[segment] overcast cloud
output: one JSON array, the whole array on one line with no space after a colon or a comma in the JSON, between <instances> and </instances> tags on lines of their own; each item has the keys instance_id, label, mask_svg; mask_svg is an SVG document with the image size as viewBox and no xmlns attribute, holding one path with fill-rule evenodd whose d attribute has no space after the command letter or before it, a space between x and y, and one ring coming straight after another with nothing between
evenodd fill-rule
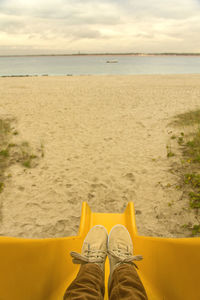
<instances>
[{"instance_id":1,"label":"overcast cloud","mask_svg":"<svg viewBox=\"0 0 200 300\"><path fill-rule=\"evenodd\" d=\"M0 0L0 54L62 53L95 52L200 52L200 0L170 0L166 1L156 0L142 0L138 1L132 0L34 0Z\"/></svg>"}]
</instances>

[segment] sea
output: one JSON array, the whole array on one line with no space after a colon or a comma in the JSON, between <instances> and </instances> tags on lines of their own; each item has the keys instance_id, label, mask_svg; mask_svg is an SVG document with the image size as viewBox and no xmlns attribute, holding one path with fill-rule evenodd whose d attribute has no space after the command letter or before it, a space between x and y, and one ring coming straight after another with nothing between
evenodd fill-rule
<instances>
[{"instance_id":1,"label":"sea","mask_svg":"<svg viewBox=\"0 0 200 300\"><path fill-rule=\"evenodd\" d=\"M49 76L66 75L70 76L75 75L120 75L143 74L200 74L200 56L149 56L113 55L86 55L64 56L58 56L27 56L5 57L0 57L0 76Z\"/></svg>"}]
</instances>

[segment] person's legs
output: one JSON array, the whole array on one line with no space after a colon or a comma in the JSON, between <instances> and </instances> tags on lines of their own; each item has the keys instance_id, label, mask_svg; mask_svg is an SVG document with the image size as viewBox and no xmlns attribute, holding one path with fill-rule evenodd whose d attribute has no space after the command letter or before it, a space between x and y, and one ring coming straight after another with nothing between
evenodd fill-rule
<instances>
[{"instance_id":1,"label":"person's legs","mask_svg":"<svg viewBox=\"0 0 200 300\"><path fill-rule=\"evenodd\" d=\"M147 300L147 296L143 285L140 279L134 266L127 264L124 263L116 268L113 273L110 283L109 290L109 299L112 300L124 300L122 299L131 300Z\"/></svg>"},{"instance_id":2,"label":"person's legs","mask_svg":"<svg viewBox=\"0 0 200 300\"><path fill-rule=\"evenodd\" d=\"M104 275L105 261L107 253L107 239L108 237L106 229L102 225L97 225L92 228L87 235L84 241L81 254L75 252L71 252L71 256L73 257L73 262L81 265L79 272L77 276L67 289L64 296L64 300L101 300L104 298Z\"/></svg>"},{"instance_id":3,"label":"person's legs","mask_svg":"<svg viewBox=\"0 0 200 300\"><path fill-rule=\"evenodd\" d=\"M102 300L104 297L104 276L103 272L99 266L93 263L89 263L81 266L78 274L74 281L72 282L66 291L63 300L67 300L71 299L76 300Z\"/></svg>"},{"instance_id":4,"label":"person's legs","mask_svg":"<svg viewBox=\"0 0 200 300\"><path fill-rule=\"evenodd\" d=\"M136 270L135 265L132 261L136 260L140 260L143 258L140 256L133 256L133 247L131 238L129 233L125 227L121 225L115 225L112 229L109 235L108 246L108 254L110 265L110 274L108 287L109 295L109 300L146 300L148 299L143 285L138 275Z\"/></svg>"}]
</instances>

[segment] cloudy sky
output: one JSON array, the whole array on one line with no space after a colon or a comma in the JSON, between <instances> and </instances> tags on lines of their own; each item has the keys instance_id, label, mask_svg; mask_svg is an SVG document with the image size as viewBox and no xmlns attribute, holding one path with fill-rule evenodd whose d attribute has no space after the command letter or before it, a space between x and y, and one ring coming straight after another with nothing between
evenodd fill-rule
<instances>
[{"instance_id":1,"label":"cloudy sky","mask_svg":"<svg viewBox=\"0 0 200 300\"><path fill-rule=\"evenodd\" d=\"M200 0L86 0L0 0L0 55L7 54L71 53L86 52L160 52L200 52Z\"/></svg>"}]
</instances>

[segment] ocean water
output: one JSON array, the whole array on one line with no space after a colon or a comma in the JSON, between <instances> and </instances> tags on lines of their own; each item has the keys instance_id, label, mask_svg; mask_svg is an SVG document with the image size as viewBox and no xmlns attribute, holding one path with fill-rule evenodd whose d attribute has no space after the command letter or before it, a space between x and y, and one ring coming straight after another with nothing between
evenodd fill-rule
<instances>
[{"instance_id":1,"label":"ocean water","mask_svg":"<svg viewBox=\"0 0 200 300\"><path fill-rule=\"evenodd\" d=\"M0 76L23 75L78 75L109 75L122 74L126 75L133 74L200 74L200 56L40 56L30 57L23 56L25 57L0 57ZM107 63L108 60L117 60L119 63Z\"/></svg>"}]
</instances>

